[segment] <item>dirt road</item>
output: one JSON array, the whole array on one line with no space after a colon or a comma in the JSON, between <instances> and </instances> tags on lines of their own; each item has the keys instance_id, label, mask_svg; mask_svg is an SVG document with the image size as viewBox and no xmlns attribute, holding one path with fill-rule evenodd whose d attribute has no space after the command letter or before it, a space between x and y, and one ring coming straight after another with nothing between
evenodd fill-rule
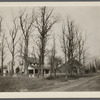
<instances>
[{"instance_id":1,"label":"dirt road","mask_svg":"<svg viewBox=\"0 0 100 100\"><path fill-rule=\"evenodd\" d=\"M71 81L66 84L63 85L59 87L52 89L52 88L48 91L56 91L54 92L63 91L100 91L100 75L91 77L80 78L79 80L73 81L71 83Z\"/></svg>"},{"instance_id":2,"label":"dirt road","mask_svg":"<svg viewBox=\"0 0 100 100\"><path fill-rule=\"evenodd\" d=\"M43 92L41 91L48 92L62 92L67 91L65 92L69 91L73 92L73 91L77 92L82 91L100 91L100 75L97 76L85 77L78 79L74 80L70 80L67 82L57 82L53 85L49 86L44 86L41 88L39 88L33 91L39 91Z\"/></svg>"}]
</instances>

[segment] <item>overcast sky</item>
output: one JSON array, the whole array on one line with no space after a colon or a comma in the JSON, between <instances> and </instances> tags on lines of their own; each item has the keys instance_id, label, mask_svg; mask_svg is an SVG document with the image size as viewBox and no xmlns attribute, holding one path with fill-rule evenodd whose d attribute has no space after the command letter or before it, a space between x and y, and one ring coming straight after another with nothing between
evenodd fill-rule
<instances>
[{"instance_id":1,"label":"overcast sky","mask_svg":"<svg viewBox=\"0 0 100 100\"><path fill-rule=\"evenodd\" d=\"M91 56L100 56L100 7L60 7L58 8L59 7L55 8L55 11L58 12L64 17L68 15L72 17L71 18L75 20L75 23L80 25L81 29L84 31L86 31L87 37L87 43Z\"/></svg>"},{"instance_id":2,"label":"overcast sky","mask_svg":"<svg viewBox=\"0 0 100 100\"><path fill-rule=\"evenodd\" d=\"M74 19L76 24L80 25L80 27L84 32L82 33L86 33L87 37L87 47L89 52L92 58L93 57L99 57L100 55L100 7L94 7L96 6L92 7L91 6L89 7L74 7L70 6L72 7L53 7L54 9L54 13L55 13L59 15L64 19L67 17L65 16L69 16L73 19ZM0 8L0 15L3 16L4 20L4 26L5 28L7 23L9 27L10 26L11 16L11 11L12 11L16 14L17 14L18 8L12 8L14 7L10 8L11 7L7 8L8 7L4 8L2 8L4 7ZM56 27L55 30L56 35L60 34L61 30L60 32L60 25L57 24L55 27ZM58 43L58 48L60 45L58 41ZM60 49L59 52L60 54Z\"/></svg>"}]
</instances>

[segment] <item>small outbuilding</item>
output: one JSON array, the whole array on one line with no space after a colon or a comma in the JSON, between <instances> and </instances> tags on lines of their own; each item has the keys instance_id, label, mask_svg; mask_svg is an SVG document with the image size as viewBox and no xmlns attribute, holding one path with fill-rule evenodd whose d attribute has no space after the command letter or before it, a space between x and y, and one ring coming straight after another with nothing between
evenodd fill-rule
<instances>
[{"instance_id":1,"label":"small outbuilding","mask_svg":"<svg viewBox=\"0 0 100 100\"><path fill-rule=\"evenodd\" d=\"M76 75L82 73L83 69L82 63L81 65L75 58L74 60L70 61L69 61L65 64L63 64L60 68L59 66L58 73L62 73L65 74L63 73L67 74L65 73L68 72L68 75ZM68 70L69 71L67 71L67 70Z\"/></svg>"}]
</instances>

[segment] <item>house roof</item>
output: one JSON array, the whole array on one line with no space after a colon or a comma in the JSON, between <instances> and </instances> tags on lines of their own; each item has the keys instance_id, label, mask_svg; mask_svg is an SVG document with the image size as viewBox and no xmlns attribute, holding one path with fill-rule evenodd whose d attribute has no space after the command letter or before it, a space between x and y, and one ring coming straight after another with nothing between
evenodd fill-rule
<instances>
[{"instance_id":1,"label":"house roof","mask_svg":"<svg viewBox=\"0 0 100 100\"><path fill-rule=\"evenodd\" d=\"M3 69L7 69L7 65L5 65L4 64ZM0 68L1 70L1 65Z\"/></svg>"},{"instance_id":2,"label":"house roof","mask_svg":"<svg viewBox=\"0 0 100 100\"><path fill-rule=\"evenodd\" d=\"M58 68L58 72L65 73L67 69L67 67L68 65L64 63L65 64L61 65L62 66Z\"/></svg>"},{"instance_id":3,"label":"house roof","mask_svg":"<svg viewBox=\"0 0 100 100\"><path fill-rule=\"evenodd\" d=\"M31 64L31 68L32 67L36 69L40 68L38 67L40 66L35 66ZM48 67L44 66L43 69L50 69L50 67Z\"/></svg>"},{"instance_id":4,"label":"house roof","mask_svg":"<svg viewBox=\"0 0 100 100\"><path fill-rule=\"evenodd\" d=\"M43 69L50 69L50 67L43 67Z\"/></svg>"},{"instance_id":5,"label":"house roof","mask_svg":"<svg viewBox=\"0 0 100 100\"><path fill-rule=\"evenodd\" d=\"M27 59L28 64L38 64L39 62L37 58L29 57ZM17 55L15 58L19 57L20 58L24 60L24 56ZM12 60L11 59L8 63L8 66L10 64Z\"/></svg>"},{"instance_id":6,"label":"house roof","mask_svg":"<svg viewBox=\"0 0 100 100\"><path fill-rule=\"evenodd\" d=\"M72 62L75 68L76 65L77 66L82 66L82 65L78 60L74 59L73 60L69 60L67 63L70 65Z\"/></svg>"},{"instance_id":7,"label":"house roof","mask_svg":"<svg viewBox=\"0 0 100 100\"><path fill-rule=\"evenodd\" d=\"M28 56L27 61L29 64L39 63L38 59L37 58L29 57ZM18 56L21 57L23 60L24 58L24 56Z\"/></svg>"},{"instance_id":8,"label":"house roof","mask_svg":"<svg viewBox=\"0 0 100 100\"><path fill-rule=\"evenodd\" d=\"M71 65L70 64L70 63L74 63L73 64L72 68L77 68L78 66L82 66L82 64L81 64L76 60L75 59L72 61L67 61L69 62L62 64L64 65L60 65L62 66L58 68L58 72L66 73L67 67ZM72 67L70 67L70 68L71 68Z\"/></svg>"},{"instance_id":9,"label":"house roof","mask_svg":"<svg viewBox=\"0 0 100 100\"><path fill-rule=\"evenodd\" d=\"M28 57L27 59L28 63L38 63L38 60L37 59L32 57Z\"/></svg>"}]
</instances>

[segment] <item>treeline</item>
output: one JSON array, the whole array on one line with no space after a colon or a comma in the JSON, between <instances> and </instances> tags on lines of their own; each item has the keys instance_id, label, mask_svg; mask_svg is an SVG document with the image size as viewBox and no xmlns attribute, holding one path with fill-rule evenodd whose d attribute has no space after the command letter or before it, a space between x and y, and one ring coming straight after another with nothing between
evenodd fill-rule
<instances>
[{"instance_id":1,"label":"treeline","mask_svg":"<svg viewBox=\"0 0 100 100\"><path fill-rule=\"evenodd\" d=\"M76 60L79 62L79 66L77 67L77 71L79 75L80 69L80 64L84 66L85 66L86 58L86 53L87 55L86 48L86 36L84 35L83 37L84 32L80 29L79 25L76 24L74 20L73 20L69 17L66 18L66 20L62 21L61 18L54 14L54 9L47 7L41 7L37 8L37 11L34 10L36 9L32 9L29 11L27 11L27 8L23 9L21 9L18 11L18 15L12 17L11 26L9 27L7 27L8 33L9 36L7 37L5 30L2 23L4 18L0 17L0 35L1 41L0 45L1 59L1 64L2 74L3 72L4 61L6 57L6 48L8 48L10 53L11 53L12 62L11 67L11 75L13 75L14 71L13 64L14 66L14 60L16 55L19 54L22 56L24 56L25 64L25 74L28 75L28 66L27 59L29 55L29 48L30 44L31 44L32 52L31 54L37 58L38 58L39 62L39 67L41 70L40 74L42 78L43 76L43 69L45 61L45 57L49 56L48 57L49 59L48 63L51 67L51 68L50 72L54 74L55 77L56 73L56 70L61 63L63 62L61 57L57 55L57 48L56 50L57 45L56 40L55 31L54 25L55 25L57 30L57 24L60 24L61 26L61 34L59 37L60 44L61 46L60 48L64 55L64 63L67 64L67 62L68 62L70 66L68 67L66 67L66 79L67 79L69 72L72 73L71 66L73 66L73 61ZM52 33L54 33L52 38L53 42L51 49L51 50L47 48L47 44ZM56 61L56 66L55 64ZM10 40L9 38L10 36Z\"/></svg>"},{"instance_id":2,"label":"treeline","mask_svg":"<svg viewBox=\"0 0 100 100\"><path fill-rule=\"evenodd\" d=\"M92 73L96 73L100 72L100 59L94 59L93 61L88 64L86 70L85 70L87 74Z\"/></svg>"}]
</instances>

